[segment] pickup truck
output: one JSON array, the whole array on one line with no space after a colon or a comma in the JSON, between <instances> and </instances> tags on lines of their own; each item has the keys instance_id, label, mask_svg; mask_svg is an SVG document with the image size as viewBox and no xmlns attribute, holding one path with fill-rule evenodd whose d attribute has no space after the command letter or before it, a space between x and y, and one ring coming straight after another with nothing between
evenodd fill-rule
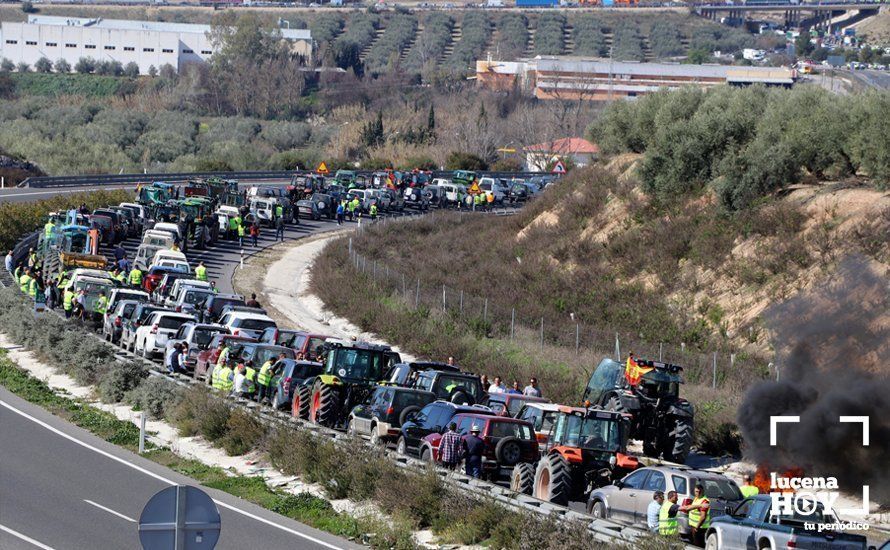
<instances>
[{"instance_id":1,"label":"pickup truck","mask_svg":"<svg viewBox=\"0 0 890 550\"><path fill-rule=\"evenodd\" d=\"M824 510L821 504L817 504L816 511L806 516L788 516L776 515L771 512L772 501L769 495L756 495L741 502L731 514L714 517L705 535L706 550L733 550L793 548L811 550L833 549L850 550L866 550L867 540L865 536L845 533L831 530L809 530L805 528L805 523L822 524L836 524L840 522L833 512Z\"/></svg>"}]
</instances>

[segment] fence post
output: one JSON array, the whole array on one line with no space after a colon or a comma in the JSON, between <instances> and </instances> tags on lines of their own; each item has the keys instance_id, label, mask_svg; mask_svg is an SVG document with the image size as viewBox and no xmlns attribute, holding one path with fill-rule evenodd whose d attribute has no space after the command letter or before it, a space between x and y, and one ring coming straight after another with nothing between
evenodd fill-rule
<instances>
[{"instance_id":1,"label":"fence post","mask_svg":"<svg viewBox=\"0 0 890 550\"><path fill-rule=\"evenodd\" d=\"M487 297L484 301L483 321L483 322L487 322L487 309L488 311L487 302Z\"/></svg>"},{"instance_id":2,"label":"fence post","mask_svg":"<svg viewBox=\"0 0 890 550\"><path fill-rule=\"evenodd\" d=\"M579 354L580 350L580 326L577 322L576 325L576 355Z\"/></svg>"},{"instance_id":3,"label":"fence post","mask_svg":"<svg viewBox=\"0 0 890 550\"><path fill-rule=\"evenodd\" d=\"M735 355L736 357L735 353L731 353L730 356L730 371L733 371L734 369Z\"/></svg>"},{"instance_id":4,"label":"fence post","mask_svg":"<svg viewBox=\"0 0 890 550\"><path fill-rule=\"evenodd\" d=\"M511 317L511 329L510 336L511 340L513 340L515 332L515 308L516 307L512 308Z\"/></svg>"},{"instance_id":5,"label":"fence post","mask_svg":"<svg viewBox=\"0 0 890 550\"><path fill-rule=\"evenodd\" d=\"M353 250L352 243L352 238L351 236L348 240L348 250L351 257Z\"/></svg>"},{"instance_id":6,"label":"fence post","mask_svg":"<svg viewBox=\"0 0 890 550\"><path fill-rule=\"evenodd\" d=\"M407 295L406 279L404 274L402 274L402 293L403 295ZM404 297L407 299L407 296Z\"/></svg>"},{"instance_id":7,"label":"fence post","mask_svg":"<svg viewBox=\"0 0 890 550\"><path fill-rule=\"evenodd\" d=\"M620 345L618 332L615 335L615 360L619 362L621 361Z\"/></svg>"},{"instance_id":8,"label":"fence post","mask_svg":"<svg viewBox=\"0 0 890 550\"><path fill-rule=\"evenodd\" d=\"M446 310L446 288L444 284L442 287L442 302L443 312L447 311Z\"/></svg>"},{"instance_id":9,"label":"fence post","mask_svg":"<svg viewBox=\"0 0 890 550\"><path fill-rule=\"evenodd\" d=\"M418 277L417 282L415 298L415 308L416 310L419 306L419 302L420 282Z\"/></svg>"},{"instance_id":10,"label":"fence post","mask_svg":"<svg viewBox=\"0 0 890 550\"><path fill-rule=\"evenodd\" d=\"M144 411L140 413L140 422L139 427L140 431L139 440L139 454L143 454L145 451L146 427L146 414Z\"/></svg>"},{"instance_id":11,"label":"fence post","mask_svg":"<svg viewBox=\"0 0 890 550\"><path fill-rule=\"evenodd\" d=\"M663 343L659 343L659 361L663 361Z\"/></svg>"},{"instance_id":12,"label":"fence post","mask_svg":"<svg viewBox=\"0 0 890 550\"><path fill-rule=\"evenodd\" d=\"M377 264L376 260L372 262L372 275L376 280L376 268Z\"/></svg>"},{"instance_id":13,"label":"fence post","mask_svg":"<svg viewBox=\"0 0 890 550\"><path fill-rule=\"evenodd\" d=\"M685 354L685 343L682 343L681 341L681 353Z\"/></svg>"},{"instance_id":14,"label":"fence post","mask_svg":"<svg viewBox=\"0 0 890 550\"><path fill-rule=\"evenodd\" d=\"M712 377L712 388L716 388L717 374L717 352L713 353Z\"/></svg>"},{"instance_id":15,"label":"fence post","mask_svg":"<svg viewBox=\"0 0 890 550\"><path fill-rule=\"evenodd\" d=\"M459 311L462 316L463 308L463 290L461 290L460 293L460 300Z\"/></svg>"},{"instance_id":16,"label":"fence post","mask_svg":"<svg viewBox=\"0 0 890 550\"><path fill-rule=\"evenodd\" d=\"M540 341L541 351L543 351L544 347L544 317L541 318L540 337Z\"/></svg>"}]
</instances>

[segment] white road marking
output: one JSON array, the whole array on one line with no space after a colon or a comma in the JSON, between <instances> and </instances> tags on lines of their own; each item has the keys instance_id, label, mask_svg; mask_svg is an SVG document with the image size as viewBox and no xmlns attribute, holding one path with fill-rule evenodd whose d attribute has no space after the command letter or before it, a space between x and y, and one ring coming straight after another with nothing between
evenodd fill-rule
<instances>
[{"instance_id":1,"label":"white road marking","mask_svg":"<svg viewBox=\"0 0 890 550\"><path fill-rule=\"evenodd\" d=\"M6 532L38 548L45 550L54 550L53 548L14 530L3 525L0 525L0 531Z\"/></svg>"},{"instance_id":2,"label":"white road marking","mask_svg":"<svg viewBox=\"0 0 890 550\"><path fill-rule=\"evenodd\" d=\"M114 455L80 440L12 406L4 401L0 401L0 405L58 435L92 451L170 485L178 485L178 483ZM341 550L339 547L311 536L289 528L218 500L213 500L217 505L280 530L294 535L333 550ZM48 547L39 546L50 550L54 550Z\"/></svg>"},{"instance_id":3,"label":"white road marking","mask_svg":"<svg viewBox=\"0 0 890 550\"><path fill-rule=\"evenodd\" d=\"M130 522L135 523L138 521L127 516L116 511L101 505L93 501L87 499L83 499L83 501L93 506L109 513Z\"/></svg>"}]
</instances>

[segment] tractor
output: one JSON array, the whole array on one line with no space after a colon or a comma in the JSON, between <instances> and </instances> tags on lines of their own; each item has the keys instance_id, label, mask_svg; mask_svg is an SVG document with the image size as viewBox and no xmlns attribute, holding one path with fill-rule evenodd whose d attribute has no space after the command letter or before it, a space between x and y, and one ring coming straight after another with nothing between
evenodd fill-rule
<instances>
[{"instance_id":1,"label":"tractor","mask_svg":"<svg viewBox=\"0 0 890 550\"><path fill-rule=\"evenodd\" d=\"M629 416L621 413L589 408L557 406L555 418L542 445L542 456L537 465L526 463L517 464L511 475L511 489L556 504L567 505L570 500L583 500L593 489L610 484L640 466L637 458L626 454L626 448L630 424Z\"/></svg>"},{"instance_id":2,"label":"tractor","mask_svg":"<svg viewBox=\"0 0 890 550\"><path fill-rule=\"evenodd\" d=\"M364 342L344 341L329 339L321 346L320 359L324 366L323 374L308 378L294 392L293 411L294 415L327 427L339 429L345 428L351 409L365 401L379 382L383 381L392 364L400 362L399 355L386 346L376 345Z\"/></svg>"},{"instance_id":3,"label":"tractor","mask_svg":"<svg viewBox=\"0 0 890 550\"><path fill-rule=\"evenodd\" d=\"M643 373L635 383L631 383L627 374L627 367L611 359L607 358L602 360L590 378L582 399L609 410L629 413L632 417L630 437L642 441L645 455L654 458L662 457L668 461L683 464L690 451L693 440L694 410L693 404L679 396L679 386L683 381L681 375L683 367L671 364L630 358Z\"/></svg>"}]
</instances>

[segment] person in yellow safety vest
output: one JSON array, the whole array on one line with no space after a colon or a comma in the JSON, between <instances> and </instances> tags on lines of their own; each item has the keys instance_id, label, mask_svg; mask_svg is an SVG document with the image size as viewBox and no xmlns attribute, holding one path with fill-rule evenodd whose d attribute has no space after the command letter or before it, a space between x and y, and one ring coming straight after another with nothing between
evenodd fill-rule
<instances>
[{"instance_id":1,"label":"person in yellow safety vest","mask_svg":"<svg viewBox=\"0 0 890 550\"><path fill-rule=\"evenodd\" d=\"M30 270L26 268L21 276L19 280L20 290L23 294L28 292L29 285L31 278L29 274Z\"/></svg>"},{"instance_id":2,"label":"person in yellow safety vest","mask_svg":"<svg viewBox=\"0 0 890 550\"><path fill-rule=\"evenodd\" d=\"M36 266L37 262L37 255L33 248L32 247L29 251L28 267L30 268L34 268Z\"/></svg>"},{"instance_id":3,"label":"person in yellow safety vest","mask_svg":"<svg viewBox=\"0 0 890 550\"><path fill-rule=\"evenodd\" d=\"M474 210L475 208L479 208L481 209L483 202L482 195L481 193L474 195Z\"/></svg>"},{"instance_id":4,"label":"person in yellow safety vest","mask_svg":"<svg viewBox=\"0 0 890 550\"><path fill-rule=\"evenodd\" d=\"M276 218L282 218L284 214L284 210L282 205L278 204L275 208L275 214Z\"/></svg>"},{"instance_id":5,"label":"person in yellow safety vest","mask_svg":"<svg viewBox=\"0 0 890 550\"><path fill-rule=\"evenodd\" d=\"M370 216L372 220L376 220L378 213L378 208L376 204L377 203L372 203L370 207Z\"/></svg>"},{"instance_id":6,"label":"person in yellow safety vest","mask_svg":"<svg viewBox=\"0 0 890 550\"><path fill-rule=\"evenodd\" d=\"M746 498L757 495L761 492L758 487L752 484L752 480L750 475L746 474L743 477L743 484L740 488L741 494Z\"/></svg>"},{"instance_id":7,"label":"person in yellow safety vest","mask_svg":"<svg viewBox=\"0 0 890 550\"><path fill-rule=\"evenodd\" d=\"M709 500L704 496L704 487L699 484L694 488L694 498L688 509L688 519L692 537L693 543L704 547L704 535L710 525L711 521L709 510L710 506Z\"/></svg>"},{"instance_id":8,"label":"person in yellow safety vest","mask_svg":"<svg viewBox=\"0 0 890 550\"><path fill-rule=\"evenodd\" d=\"M669 491L659 510L658 523L658 533L663 536L676 536L678 533L678 526L677 513L684 508L677 504L678 496L676 491Z\"/></svg>"},{"instance_id":9,"label":"person in yellow safety vest","mask_svg":"<svg viewBox=\"0 0 890 550\"><path fill-rule=\"evenodd\" d=\"M127 277L126 273L122 270L120 270L115 278L122 285L126 285L127 281Z\"/></svg>"},{"instance_id":10,"label":"person in yellow safety vest","mask_svg":"<svg viewBox=\"0 0 890 550\"><path fill-rule=\"evenodd\" d=\"M253 367L253 363L250 359L245 365L245 374L246 384L248 389L248 393L252 394L256 391L257 371Z\"/></svg>"},{"instance_id":11,"label":"person in yellow safety vest","mask_svg":"<svg viewBox=\"0 0 890 550\"><path fill-rule=\"evenodd\" d=\"M238 225L240 225L240 217L235 217L229 218L227 232L226 238L234 238L235 234L236 234Z\"/></svg>"},{"instance_id":12,"label":"person in yellow safety vest","mask_svg":"<svg viewBox=\"0 0 890 550\"><path fill-rule=\"evenodd\" d=\"M225 364L221 369L214 369L219 371L217 379L217 389L226 392L230 392L234 387L233 378L234 372L232 368Z\"/></svg>"},{"instance_id":13,"label":"person in yellow safety vest","mask_svg":"<svg viewBox=\"0 0 890 550\"><path fill-rule=\"evenodd\" d=\"M36 300L38 287L38 274L34 274L36 275L29 281L28 290L28 294L30 298Z\"/></svg>"},{"instance_id":14,"label":"person in yellow safety vest","mask_svg":"<svg viewBox=\"0 0 890 550\"><path fill-rule=\"evenodd\" d=\"M100 321L105 314L107 310L108 300L105 293L101 292L99 297L95 301L93 304L93 311L96 322Z\"/></svg>"},{"instance_id":15,"label":"person in yellow safety vest","mask_svg":"<svg viewBox=\"0 0 890 550\"><path fill-rule=\"evenodd\" d=\"M203 263L203 261L199 261L198 265L195 269L195 276L197 280L202 281L207 281L207 277L206 268Z\"/></svg>"},{"instance_id":16,"label":"person in yellow safety vest","mask_svg":"<svg viewBox=\"0 0 890 550\"><path fill-rule=\"evenodd\" d=\"M129 275L129 281L131 286L138 288L141 286L143 274L139 268L134 266Z\"/></svg>"},{"instance_id":17,"label":"person in yellow safety vest","mask_svg":"<svg viewBox=\"0 0 890 550\"><path fill-rule=\"evenodd\" d=\"M257 394L257 402L261 402L270 395L270 389L273 372L272 374L273 359L269 358L261 367L257 376L257 383L259 387L259 390Z\"/></svg>"},{"instance_id":18,"label":"person in yellow safety vest","mask_svg":"<svg viewBox=\"0 0 890 550\"><path fill-rule=\"evenodd\" d=\"M65 287L63 295L63 307L66 318L70 318L72 313L73 307L73 302L75 295L74 291L69 287Z\"/></svg>"},{"instance_id":19,"label":"person in yellow safety vest","mask_svg":"<svg viewBox=\"0 0 890 550\"><path fill-rule=\"evenodd\" d=\"M53 232L55 226L51 220L48 220L44 227L44 235L46 239L50 238Z\"/></svg>"},{"instance_id":20,"label":"person in yellow safety vest","mask_svg":"<svg viewBox=\"0 0 890 550\"><path fill-rule=\"evenodd\" d=\"M238 224L237 229L237 234L239 242L239 246L243 247L243 243L245 234L245 229L243 224Z\"/></svg>"}]
</instances>

